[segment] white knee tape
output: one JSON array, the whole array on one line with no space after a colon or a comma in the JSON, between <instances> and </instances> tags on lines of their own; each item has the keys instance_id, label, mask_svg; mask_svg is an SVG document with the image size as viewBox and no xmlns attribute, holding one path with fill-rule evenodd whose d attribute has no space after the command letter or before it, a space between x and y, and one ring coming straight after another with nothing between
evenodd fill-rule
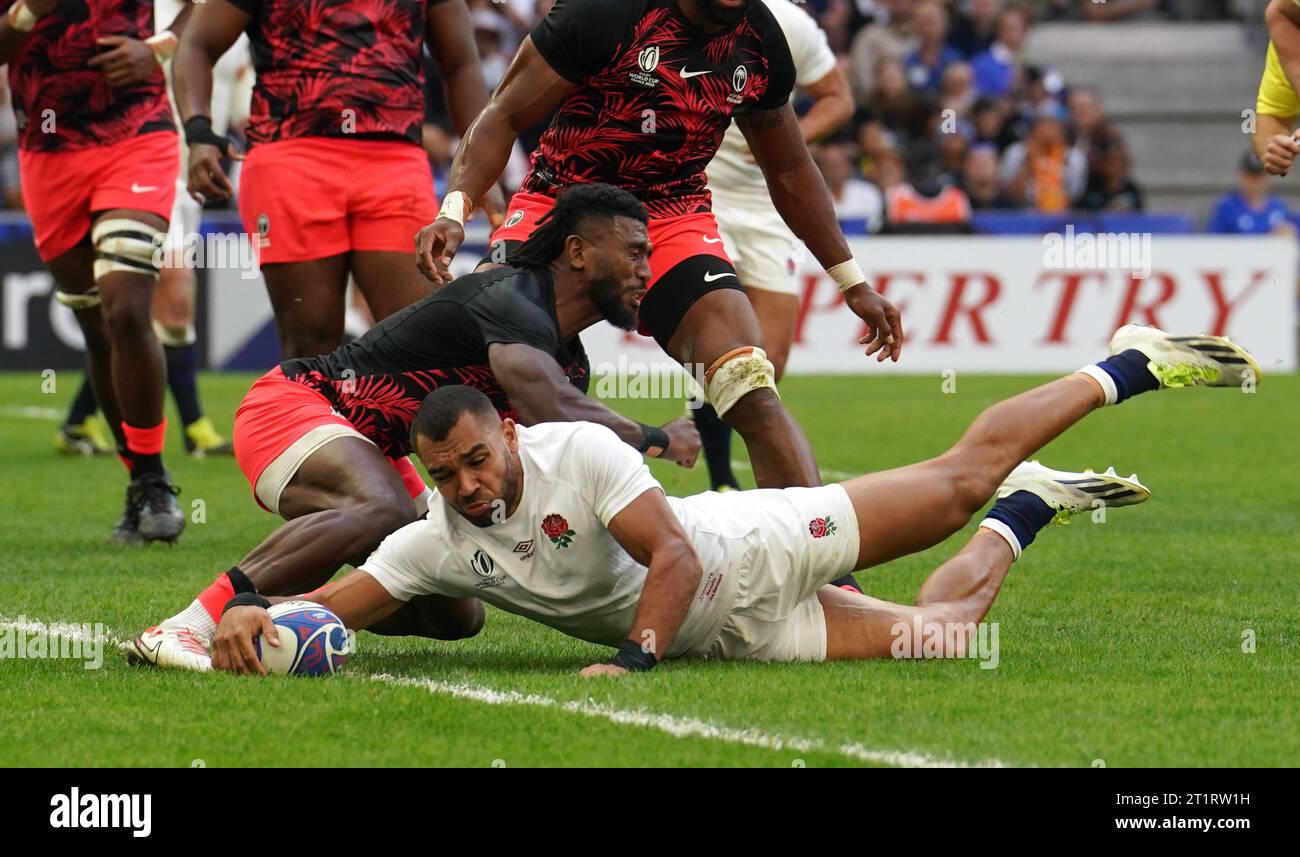
<instances>
[{"instance_id":1,"label":"white knee tape","mask_svg":"<svg viewBox=\"0 0 1300 857\"><path fill-rule=\"evenodd\" d=\"M92 239L95 249L94 276L97 280L108 273L123 272L148 275L157 278L161 265L163 252L162 248L166 233L142 222L125 218L112 218L99 221L92 231Z\"/></svg>"},{"instance_id":2,"label":"white knee tape","mask_svg":"<svg viewBox=\"0 0 1300 857\"><path fill-rule=\"evenodd\" d=\"M193 344L197 338L195 327L191 324L181 328L170 327L153 318L152 324L155 334L162 345L179 348Z\"/></svg>"},{"instance_id":3,"label":"white knee tape","mask_svg":"<svg viewBox=\"0 0 1300 857\"><path fill-rule=\"evenodd\" d=\"M774 366L760 347L744 347L732 350L717 360L705 374L705 387L708 400L718 415L723 416L745 395L754 390L766 388L776 390Z\"/></svg>"},{"instance_id":4,"label":"white knee tape","mask_svg":"<svg viewBox=\"0 0 1300 857\"><path fill-rule=\"evenodd\" d=\"M100 306L101 298L97 287L81 294L76 294L59 291L55 291L55 300L75 311L79 311Z\"/></svg>"}]
</instances>

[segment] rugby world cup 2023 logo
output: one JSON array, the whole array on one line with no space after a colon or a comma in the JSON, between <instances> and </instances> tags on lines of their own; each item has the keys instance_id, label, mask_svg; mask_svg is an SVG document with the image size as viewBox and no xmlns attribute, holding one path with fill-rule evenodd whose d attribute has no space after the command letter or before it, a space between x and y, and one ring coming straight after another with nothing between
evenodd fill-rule
<instances>
[{"instance_id":1,"label":"rugby world cup 2023 logo","mask_svg":"<svg viewBox=\"0 0 1300 857\"><path fill-rule=\"evenodd\" d=\"M656 69L659 62L659 47L655 45L651 45L641 50L638 56L638 65L642 71L648 73L652 72Z\"/></svg>"}]
</instances>

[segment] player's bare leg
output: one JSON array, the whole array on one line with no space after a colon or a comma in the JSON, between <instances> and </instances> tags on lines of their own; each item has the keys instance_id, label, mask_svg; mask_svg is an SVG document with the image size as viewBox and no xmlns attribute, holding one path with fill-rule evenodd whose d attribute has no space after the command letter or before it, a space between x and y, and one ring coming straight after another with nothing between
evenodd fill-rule
<instances>
[{"instance_id":1,"label":"player's bare leg","mask_svg":"<svg viewBox=\"0 0 1300 857\"><path fill-rule=\"evenodd\" d=\"M345 309L344 301L348 272L348 253L334 256L306 261L264 264L262 270L275 319L282 355L286 359L317 356L331 352L342 343Z\"/></svg>"},{"instance_id":2,"label":"player's bare leg","mask_svg":"<svg viewBox=\"0 0 1300 857\"><path fill-rule=\"evenodd\" d=\"M945 657L966 655L964 651L948 651L954 636L943 633L943 629L978 623L987 614L1014 560L1012 548L1003 537L982 528L956 556L937 568L924 583L914 605L902 605L846 591L836 586L825 586L817 593L826 618L827 659L861 659L890 657L901 625L909 629L919 625L925 642L924 634L935 634L934 651Z\"/></svg>"},{"instance_id":3,"label":"player's bare leg","mask_svg":"<svg viewBox=\"0 0 1300 857\"><path fill-rule=\"evenodd\" d=\"M411 265L410 254L406 252L364 251L354 251L351 255L351 270L358 289L364 298L376 322L433 294L433 285Z\"/></svg>"},{"instance_id":4,"label":"player's bare leg","mask_svg":"<svg viewBox=\"0 0 1300 857\"><path fill-rule=\"evenodd\" d=\"M810 446L802 430L782 404L774 389L760 388L745 393L720 415L744 438L759 488L820 485L820 478ZM749 300L741 290L719 289L701 296L688 310L666 346L668 353L681 363L710 367L738 349L763 345L762 330Z\"/></svg>"},{"instance_id":5,"label":"player's bare leg","mask_svg":"<svg viewBox=\"0 0 1300 857\"><path fill-rule=\"evenodd\" d=\"M60 298L71 304L86 335L92 383L113 423L121 455L131 474L124 511L113 537L124 544L158 540L175 541L184 527L184 518L175 499L176 489L166 474L161 455L165 437L163 406L164 369L160 347L151 325L150 304L156 277L155 238L166 230L167 220L155 214L129 209L113 209L97 213L91 232L90 256L78 247L52 265L56 277L67 281L74 260L87 267L71 278L77 289L85 289L86 272L94 279L91 289Z\"/></svg>"},{"instance_id":6,"label":"player's bare leg","mask_svg":"<svg viewBox=\"0 0 1300 857\"><path fill-rule=\"evenodd\" d=\"M759 322L765 350L769 360L773 363L775 377L778 384L783 377L793 340L800 299L794 295L762 289L745 287L745 292Z\"/></svg>"},{"instance_id":7,"label":"player's bare leg","mask_svg":"<svg viewBox=\"0 0 1300 857\"><path fill-rule=\"evenodd\" d=\"M85 353L87 377L117 447L126 448L121 426L121 414L113 391L111 349L99 304L83 309L72 309L83 334L86 345ZM84 243L46 263L60 292L67 295L84 296L92 294L95 286L93 274L94 251L90 244Z\"/></svg>"}]
</instances>

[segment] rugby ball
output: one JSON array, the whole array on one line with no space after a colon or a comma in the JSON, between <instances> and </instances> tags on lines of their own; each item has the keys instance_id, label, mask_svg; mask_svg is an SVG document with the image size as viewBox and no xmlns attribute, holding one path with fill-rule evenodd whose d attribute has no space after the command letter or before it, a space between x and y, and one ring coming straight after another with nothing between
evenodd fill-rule
<instances>
[{"instance_id":1,"label":"rugby ball","mask_svg":"<svg viewBox=\"0 0 1300 857\"><path fill-rule=\"evenodd\" d=\"M297 675L316 676L331 675L339 671L347 661L350 653L349 636L341 620L329 610L318 604L305 601L290 601L273 605L268 611L278 631L279 647L267 644L259 637L255 642L258 657L268 673L280 675Z\"/></svg>"}]
</instances>

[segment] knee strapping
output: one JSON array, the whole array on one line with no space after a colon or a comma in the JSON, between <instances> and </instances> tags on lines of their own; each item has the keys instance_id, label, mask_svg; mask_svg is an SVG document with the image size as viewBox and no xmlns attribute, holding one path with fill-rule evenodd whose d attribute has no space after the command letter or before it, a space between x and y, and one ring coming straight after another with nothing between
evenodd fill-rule
<instances>
[{"instance_id":1,"label":"knee strapping","mask_svg":"<svg viewBox=\"0 0 1300 857\"><path fill-rule=\"evenodd\" d=\"M718 415L723 417L745 394L758 389L776 389L774 367L763 349L754 345L734 349L724 354L709 367L704 376L706 396Z\"/></svg>"},{"instance_id":2,"label":"knee strapping","mask_svg":"<svg viewBox=\"0 0 1300 857\"><path fill-rule=\"evenodd\" d=\"M75 311L90 309L100 305L101 299L98 288L94 287L87 292L78 294L59 291L55 291L55 300Z\"/></svg>"},{"instance_id":3,"label":"knee strapping","mask_svg":"<svg viewBox=\"0 0 1300 857\"><path fill-rule=\"evenodd\" d=\"M193 324L179 327L166 325L154 318L152 323L155 334L159 341L165 346L177 348L183 348L196 342L197 336L196 330Z\"/></svg>"},{"instance_id":4,"label":"knee strapping","mask_svg":"<svg viewBox=\"0 0 1300 857\"><path fill-rule=\"evenodd\" d=\"M139 221L126 218L107 218L97 222L92 231L92 241L95 249L94 276L96 280L110 273L121 272L147 275L156 279L161 265L162 245L166 232Z\"/></svg>"}]
</instances>

